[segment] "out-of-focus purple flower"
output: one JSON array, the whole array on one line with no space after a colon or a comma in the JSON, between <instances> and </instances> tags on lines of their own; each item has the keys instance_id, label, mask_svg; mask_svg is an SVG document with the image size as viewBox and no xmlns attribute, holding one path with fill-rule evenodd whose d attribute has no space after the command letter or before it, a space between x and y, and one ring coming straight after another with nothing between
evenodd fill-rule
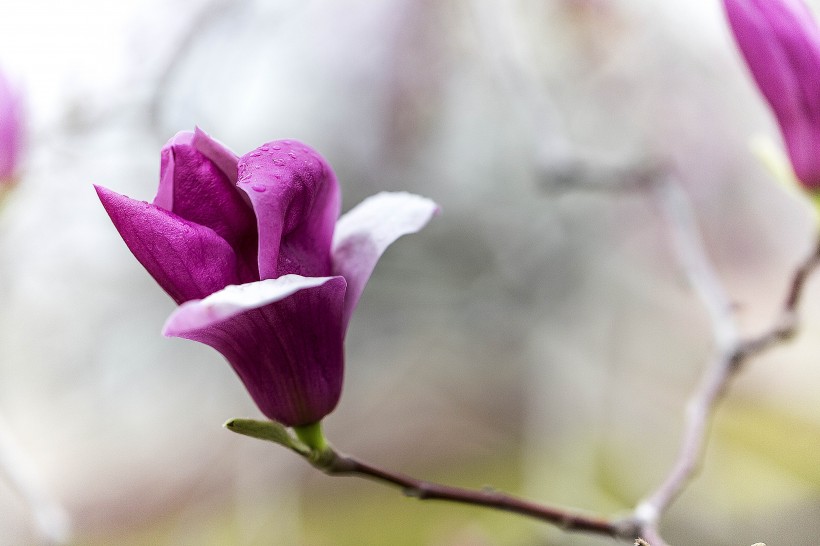
<instances>
[{"instance_id":1,"label":"out-of-focus purple flower","mask_svg":"<svg viewBox=\"0 0 820 546\"><path fill-rule=\"evenodd\" d=\"M758 86L773 110L781 129L795 174L808 190L820 190L820 30L806 5L800 0L723 0L727 16L738 45Z\"/></svg>"},{"instance_id":2,"label":"out-of-focus purple flower","mask_svg":"<svg viewBox=\"0 0 820 546\"><path fill-rule=\"evenodd\" d=\"M0 70L0 187L13 181L18 168L21 156L24 126L22 96L18 90L12 86L11 82L7 79L2 70Z\"/></svg>"},{"instance_id":3,"label":"out-of-focus purple flower","mask_svg":"<svg viewBox=\"0 0 820 546\"><path fill-rule=\"evenodd\" d=\"M131 199L101 187L96 188L102 203L130 250L166 292L180 305L165 323L163 334L200 341L220 351L232 365L264 415L289 427L316 423L333 410L341 394L343 371L343 340L348 323L366 283L383 251L400 236L420 230L439 209L432 200L406 193L381 193L367 199L339 219L339 185L329 165L314 150L294 140L273 141L239 158L200 130L176 134L163 149L159 189L152 204Z\"/></svg>"}]
</instances>

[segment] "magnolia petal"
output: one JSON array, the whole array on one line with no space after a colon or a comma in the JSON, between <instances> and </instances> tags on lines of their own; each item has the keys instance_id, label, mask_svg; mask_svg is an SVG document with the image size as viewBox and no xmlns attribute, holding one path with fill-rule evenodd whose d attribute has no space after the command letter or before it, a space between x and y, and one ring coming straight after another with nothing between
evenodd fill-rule
<instances>
[{"instance_id":1,"label":"magnolia petal","mask_svg":"<svg viewBox=\"0 0 820 546\"><path fill-rule=\"evenodd\" d=\"M181 131L169 140L163 148L161 155L161 179L157 195L153 203L167 210L173 210L173 196L174 192L173 181L174 166L173 155L169 152L175 147L191 147L195 149L205 158L215 165L229 181L231 186L236 185L238 156L222 144L197 127L194 132L188 131Z\"/></svg>"},{"instance_id":2,"label":"magnolia petal","mask_svg":"<svg viewBox=\"0 0 820 546\"><path fill-rule=\"evenodd\" d=\"M166 144L161 151L160 180L156 196L153 201L154 205L168 211L173 211L174 183L175 163L172 151L173 145L184 143L190 140L190 132L179 132L170 140Z\"/></svg>"},{"instance_id":3,"label":"magnolia petal","mask_svg":"<svg viewBox=\"0 0 820 546\"><path fill-rule=\"evenodd\" d=\"M169 318L164 330L165 334L205 343L219 351L230 363L259 408L268 418L287 426L301 426L317 422L334 409L341 394L343 375L343 314L345 281L342 277L310 278L290 276L253 283L244 287L230 287L204 300L183 305Z\"/></svg>"},{"instance_id":4,"label":"magnolia petal","mask_svg":"<svg viewBox=\"0 0 820 546\"><path fill-rule=\"evenodd\" d=\"M195 127L192 143L194 147L215 164L227 177L233 186L237 180L237 174L238 156L221 143L213 138L198 127Z\"/></svg>"},{"instance_id":5,"label":"magnolia petal","mask_svg":"<svg viewBox=\"0 0 820 546\"><path fill-rule=\"evenodd\" d=\"M345 277L348 284L346 295L344 320L346 325L378 260L387 247L401 236L416 232L426 225L439 210L438 205L430 199L404 192L389 193L383 192L368 198L341 217L337 223L333 239L332 253L333 273Z\"/></svg>"},{"instance_id":6,"label":"magnolia petal","mask_svg":"<svg viewBox=\"0 0 820 546\"><path fill-rule=\"evenodd\" d=\"M141 201L134 200L102 187L95 186L100 200L129 249L166 292L178 303L201 298L222 289L227 285L245 282L251 273L243 269L230 245L210 228L187 221L157 206Z\"/></svg>"},{"instance_id":7,"label":"magnolia petal","mask_svg":"<svg viewBox=\"0 0 820 546\"><path fill-rule=\"evenodd\" d=\"M339 212L340 202L338 183L330 167L317 152L297 141L283 140L268 143L240 158L238 186L248 195L256 215L258 228L258 267L260 279L269 279L292 273L314 277L330 275L330 248L334 225Z\"/></svg>"},{"instance_id":8,"label":"magnolia petal","mask_svg":"<svg viewBox=\"0 0 820 546\"><path fill-rule=\"evenodd\" d=\"M799 179L810 188L820 188L820 157L817 153L820 143L820 80L817 76L820 71L820 31L803 0L724 0L725 9L737 43L759 88L774 112L783 134L793 167Z\"/></svg>"},{"instance_id":9,"label":"magnolia petal","mask_svg":"<svg viewBox=\"0 0 820 546\"><path fill-rule=\"evenodd\" d=\"M186 220L212 229L232 246L246 268L255 271L257 245L255 217L243 194L235 187L236 158L230 151L201 131L195 132L181 132L171 138L162 151L160 183L154 204L172 212ZM224 168L231 169L231 155L233 159L233 181Z\"/></svg>"},{"instance_id":10,"label":"magnolia petal","mask_svg":"<svg viewBox=\"0 0 820 546\"><path fill-rule=\"evenodd\" d=\"M283 299L301 290L321 285L336 277L304 277L292 274L277 278L236 285L230 285L202 299L189 301L179 306L168 318L163 329L163 335L173 337L183 337L186 332L201 329L249 310L258 308Z\"/></svg>"}]
</instances>

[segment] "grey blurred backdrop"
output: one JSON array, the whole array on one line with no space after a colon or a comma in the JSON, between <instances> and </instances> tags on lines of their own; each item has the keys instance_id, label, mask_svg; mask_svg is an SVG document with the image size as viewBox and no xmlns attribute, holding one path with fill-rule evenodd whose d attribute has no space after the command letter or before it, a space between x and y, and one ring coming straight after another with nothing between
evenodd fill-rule
<instances>
[{"instance_id":1,"label":"grey blurred backdrop","mask_svg":"<svg viewBox=\"0 0 820 546\"><path fill-rule=\"evenodd\" d=\"M277 446L232 435L219 426L229 417L260 416L228 365L209 348L158 334L173 304L129 253L93 194L92 182L149 201L156 191L160 148L175 132L199 126L240 154L276 138L299 138L319 150L333 166L342 184L345 210L379 190L406 190L432 197L444 208L428 228L391 246L374 273L348 333L346 387L338 410L326 419L327 434L340 449L396 470L474 488L489 485L548 502L610 513L628 509L661 479L675 455L685 402L713 347L706 313L681 271L656 192L641 181L646 165L665 163L693 207L707 250L734 301L744 332L757 333L775 316L791 272L814 245L809 204L779 188L749 149L753 134L781 145L776 128L734 49L717 0L258 0L3 1L0 5L0 64L25 86L31 125L23 177L0 215L0 417L45 486L71 516L71 544L310 545L605 545L613 541L564 533L518 517L413 500L365 481L326 478ZM717 420L703 473L664 520L666 535L674 544L811 544L820 536L820 289L813 280L806 293L803 328L797 340L754 361L734 386ZM30 514L20 495L0 479L0 536L4 545L37 543Z\"/></svg>"}]
</instances>

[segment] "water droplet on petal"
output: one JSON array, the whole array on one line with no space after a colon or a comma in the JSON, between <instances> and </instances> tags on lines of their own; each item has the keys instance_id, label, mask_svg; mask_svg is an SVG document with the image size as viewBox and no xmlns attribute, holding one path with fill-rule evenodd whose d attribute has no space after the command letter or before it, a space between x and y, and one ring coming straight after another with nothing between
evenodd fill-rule
<instances>
[{"instance_id":1,"label":"water droplet on petal","mask_svg":"<svg viewBox=\"0 0 820 546\"><path fill-rule=\"evenodd\" d=\"M279 145L275 145L271 147L273 148L271 149L276 150L281 150L281 146Z\"/></svg>"},{"instance_id":2,"label":"water droplet on petal","mask_svg":"<svg viewBox=\"0 0 820 546\"><path fill-rule=\"evenodd\" d=\"M285 161L281 158L274 158L272 161L274 165L279 166L283 166L285 165Z\"/></svg>"},{"instance_id":3,"label":"water droplet on petal","mask_svg":"<svg viewBox=\"0 0 820 546\"><path fill-rule=\"evenodd\" d=\"M265 192L266 188L267 187L261 184L251 184L251 189L256 192Z\"/></svg>"}]
</instances>

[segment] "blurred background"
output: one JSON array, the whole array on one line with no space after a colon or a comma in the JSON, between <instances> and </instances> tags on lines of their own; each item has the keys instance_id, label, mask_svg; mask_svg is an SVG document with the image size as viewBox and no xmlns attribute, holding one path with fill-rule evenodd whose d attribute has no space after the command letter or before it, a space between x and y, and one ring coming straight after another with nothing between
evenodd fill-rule
<instances>
[{"instance_id":1,"label":"blurred background","mask_svg":"<svg viewBox=\"0 0 820 546\"><path fill-rule=\"evenodd\" d=\"M792 272L814 246L814 227L809 204L779 187L749 149L755 134L781 147L779 134L733 46L718 0L257 0L3 1L0 5L0 66L25 95L28 137L18 182L0 210L0 426L40 488L70 519L53 513L49 525L71 545L268 545L518 546L614 544L608 539L569 534L513 515L412 500L366 481L325 477L277 446L230 434L220 427L227 418L260 415L227 364L210 348L158 334L173 304L130 254L93 193L93 183L148 201L157 190L160 147L178 131L199 126L240 154L278 137L304 140L325 155L341 181L346 210L377 190L406 190L432 197L444 210L423 232L397 241L378 265L348 332L346 385L340 406L324 423L337 448L394 470L467 487L491 486L538 500L608 514L626 512L661 480L676 455L685 402L714 347L707 315L681 268L648 166L663 164L691 205L707 251L735 304L743 333L761 332L775 318ZM820 532L820 292L815 275L805 294L801 335L750 363L719 410L703 473L664 518L663 533L675 545L815 544ZM0 471L0 543L15 546L41 541L24 497Z\"/></svg>"}]
</instances>

